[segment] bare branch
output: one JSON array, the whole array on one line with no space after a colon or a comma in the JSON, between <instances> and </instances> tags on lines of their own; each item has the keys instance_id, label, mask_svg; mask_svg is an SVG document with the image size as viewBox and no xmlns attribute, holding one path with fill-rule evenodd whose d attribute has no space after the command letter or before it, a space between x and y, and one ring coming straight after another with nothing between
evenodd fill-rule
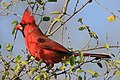
<instances>
[{"instance_id":1,"label":"bare branch","mask_svg":"<svg viewBox=\"0 0 120 80\"><path fill-rule=\"evenodd\" d=\"M49 31L50 31L47 35L50 36L55 33L59 28L61 28L64 24L66 24L71 18L73 18L77 13L80 12L87 4L89 4L89 3L91 0L88 0L83 6L73 13L71 16L64 21L64 22L62 22L61 24L51 32L51 27ZM50 32L51 32L51 33Z\"/></svg>"},{"instance_id":2,"label":"bare branch","mask_svg":"<svg viewBox=\"0 0 120 80\"><path fill-rule=\"evenodd\" d=\"M65 2L64 6L62 10L62 13L57 17L60 19L64 17L66 13L68 4L69 2L69 0L65 0ZM48 29L46 33L47 36L50 36L51 34L51 32L54 26L58 21L54 20L50 23L50 24Z\"/></svg>"},{"instance_id":3,"label":"bare branch","mask_svg":"<svg viewBox=\"0 0 120 80\"><path fill-rule=\"evenodd\" d=\"M80 51L88 51L101 49L107 49L103 46L100 47L96 48L94 48L84 49ZM108 46L111 48L120 48L120 46L118 45L114 46ZM77 51L79 51L78 49Z\"/></svg>"}]
</instances>

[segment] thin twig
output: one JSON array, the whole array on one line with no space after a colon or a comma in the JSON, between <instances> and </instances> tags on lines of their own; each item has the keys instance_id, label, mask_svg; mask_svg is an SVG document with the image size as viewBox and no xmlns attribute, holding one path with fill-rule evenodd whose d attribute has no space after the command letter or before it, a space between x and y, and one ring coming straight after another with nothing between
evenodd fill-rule
<instances>
[{"instance_id":1,"label":"thin twig","mask_svg":"<svg viewBox=\"0 0 120 80\"><path fill-rule=\"evenodd\" d=\"M77 9L77 5L78 6L80 0L77 0L77 1L74 8L74 13Z\"/></svg>"},{"instance_id":2,"label":"thin twig","mask_svg":"<svg viewBox=\"0 0 120 80\"><path fill-rule=\"evenodd\" d=\"M80 51L88 51L101 49L107 49L103 46L95 48L84 49ZM116 45L117 46L108 46L111 48L120 48L120 46ZM76 51L78 51L77 49Z\"/></svg>"},{"instance_id":3,"label":"thin twig","mask_svg":"<svg viewBox=\"0 0 120 80\"><path fill-rule=\"evenodd\" d=\"M2 10L0 13L1 14L2 13L10 7L13 3L14 2L16 1L14 0L13 0L3 9Z\"/></svg>"},{"instance_id":4,"label":"thin twig","mask_svg":"<svg viewBox=\"0 0 120 80\"><path fill-rule=\"evenodd\" d=\"M61 29L61 25L62 26L66 23L72 18L79 12L88 4L89 4L90 0L88 0L83 6L76 11L68 18L63 22L56 28L50 33L49 32L49 36L50 36L56 32L60 27ZM50 29L50 31L51 31L51 30Z\"/></svg>"},{"instance_id":5,"label":"thin twig","mask_svg":"<svg viewBox=\"0 0 120 80\"><path fill-rule=\"evenodd\" d=\"M15 79L13 80L16 80L20 77L19 76L26 66L27 65L24 65L20 66L20 68L18 72L16 74L18 75L14 75L11 79L11 80ZM30 56L28 54L27 57L26 61L29 61L30 60Z\"/></svg>"},{"instance_id":6,"label":"thin twig","mask_svg":"<svg viewBox=\"0 0 120 80\"><path fill-rule=\"evenodd\" d=\"M119 20L120 18L120 17L115 14L115 13L111 11L100 3L96 0L94 0L96 3L108 12L113 15L115 15Z\"/></svg>"},{"instance_id":7,"label":"thin twig","mask_svg":"<svg viewBox=\"0 0 120 80\"><path fill-rule=\"evenodd\" d=\"M42 8L42 13L41 14L37 25L40 26L40 25L43 20L42 17L43 19L45 9L43 9ZM45 6L47 2L46 2L43 4L44 8L46 7Z\"/></svg>"},{"instance_id":8,"label":"thin twig","mask_svg":"<svg viewBox=\"0 0 120 80\"><path fill-rule=\"evenodd\" d=\"M66 13L69 1L70 0L65 0L65 2L64 6L62 10L62 13L57 17L60 19L64 17ZM48 31L47 29L46 35L49 36L51 35L51 32L54 26L58 21L54 20L53 20L49 26Z\"/></svg>"},{"instance_id":9,"label":"thin twig","mask_svg":"<svg viewBox=\"0 0 120 80\"><path fill-rule=\"evenodd\" d=\"M82 49L84 49L89 46L91 41L91 36L90 38L86 44Z\"/></svg>"}]
</instances>

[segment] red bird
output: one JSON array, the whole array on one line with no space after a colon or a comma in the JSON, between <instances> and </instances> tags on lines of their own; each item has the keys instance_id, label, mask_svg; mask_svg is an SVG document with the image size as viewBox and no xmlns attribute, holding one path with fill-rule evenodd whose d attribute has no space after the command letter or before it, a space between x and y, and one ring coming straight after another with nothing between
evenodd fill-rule
<instances>
[{"instance_id":1,"label":"red bird","mask_svg":"<svg viewBox=\"0 0 120 80\"><path fill-rule=\"evenodd\" d=\"M24 37L25 41L26 47L29 51L32 56L34 56L37 61L41 60L45 63L46 63L47 66L49 66L53 67L55 63L61 62L65 56L66 58L70 57L72 55L79 56L79 54L77 53L70 52L70 51L65 48L65 47L54 41L45 36L42 32L38 27L35 22L34 16L32 14L28 9L28 7L24 12L24 14L22 19L20 23L21 24L19 24L16 26L16 30L20 30L22 33ZM100 54L94 54L84 53L83 56L97 57L100 58L112 58L108 55Z\"/></svg>"}]
</instances>

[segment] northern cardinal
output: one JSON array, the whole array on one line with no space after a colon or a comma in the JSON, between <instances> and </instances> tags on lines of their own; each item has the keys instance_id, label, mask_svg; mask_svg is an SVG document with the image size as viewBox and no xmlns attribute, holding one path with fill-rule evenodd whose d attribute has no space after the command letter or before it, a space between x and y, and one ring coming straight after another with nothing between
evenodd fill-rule
<instances>
[{"instance_id":1,"label":"northern cardinal","mask_svg":"<svg viewBox=\"0 0 120 80\"><path fill-rule=\"evenodd\" d=\"M27 7L24 12L24 14L20 23L20 25L19 23L16 27L16 30L20 30L22 33L24 37L25 41L26 47L29 51L32 56L34 56L37 61L38 61L42 60L45 64L46 63L47 66L51 66L53 67L55 63L61 62L65 56L66 58L70 57L72 55L79 56L79 54L77 53L70 52L70 51L60 44L52 40L45 36L42 32L38 27L35 22L34 16L32 14L28 9ZM83 56L95 57L102 58L111 58L110 56L106 54L107 55L103 54L97 54L83 53Z\"/></svg>"}]
</instances>

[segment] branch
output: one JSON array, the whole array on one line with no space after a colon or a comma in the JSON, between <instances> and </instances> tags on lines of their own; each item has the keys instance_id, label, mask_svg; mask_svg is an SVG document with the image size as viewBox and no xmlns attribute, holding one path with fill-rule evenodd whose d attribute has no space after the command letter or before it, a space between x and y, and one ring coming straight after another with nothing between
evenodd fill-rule
<instances>
[{"instance_id":1,"label":"branch","mask_svg":"<svg viewBox=\"0 0 120 80\"><path fill-rule=\"evenodd\" d=\"M96 62L96 59L96 58L86 61L84 61L80 63L77 63L79 64L73 67L73 68L70 68L61 72L58 73L56 72L60 70L58 70L51 72L50 78L51 77L55 75L53 74L57 75L66 74L64 73L70 72L71 69L72 69L72 72L74 72L78 69L81 69L81 66L88 63L97 63L98 62L102 60L103 60L105 59L100 59ZM85 72L84 70L83 72ZM95 61L95 62L94 62L94 61Z\"/></svg>"},{"instance_id":2,"label":"branch","mask_svg":"<svg viewBox=\"0 0 120 80\"><path fill-rule=\"evenodd\" d=\"M25 69L26 65L21 65L19 71L15 74L17 75L14 75L11 79L11 80L15 80L19 79L19 77L22 71ZM29 61L31 56L28 54L27 57L26 61L28 62Z\"/></svg>"},{"instance_id":3,"label":"branch","mask_svg":"<svg viewBox=\"0 0 120 80\"><path fill-rule=\"evenodd\" d=\"M58 17L59 19L63 18L66 13L69 1L70 0L65 0L65 2L64 6L62 10L62 15L61 13ZM58 21L55 20L50 23L52 24L50 24L48 29L46 33L47 37L48 36L52 35L50 34L54 26Z\"/></svg>"},{"instance_id":4,"label":"branch","mask_svg":"<svg viewBox=\"0 0 120 80\"><path fill-rule=\"evenodd\" d=\"M13 3L14 2L16 1L14 0L13 0L7 5L8 6L3 9L2 10L0 13L1 14L2 13L10 7Z\"/></svg>"},{"instance_id":5,"label":"branch","mask_svg":"<svg viewBox=\"0 0 120 80\"><path fill-rule=\"evenodd\" d=\"M119 20L120 18L120 17L115 14L115 13L111 11L107 8L101 4L96 0L94 0L96 3L108 12L113 15L115 15Z\"/></svg>"},{"instance_id":6,"label":"branch","mask_svg":"<svg viewBox=\"0 0 120 80\"><path fill-rule=\"evenodd\" d=\"M105 49L105 47L104 46L100 46L102 47L94 48L84 49L80 51L88 51L101 49ZM108 46L111 48L120 48L120 46L116 45L117 46ZM78 51L80 50L75 50Z\"/></svg>"},{"instance_id":7,"label":"branch","mask_svg":"<svg viewBox=\"0 0 120 80\"><path fill-rule=\"evenodd\" d=\"M83 6L76 11L68 18L63 22L56 28L50 33L46 34L50 36L53 34L60 28L62 27L60 26L62 26L66 23L71 19L78 13L89 3L90 3L91 0L88 0ZM51 31L51 30L50 29L50 31Z\"/></svg>"}]
</instances>

